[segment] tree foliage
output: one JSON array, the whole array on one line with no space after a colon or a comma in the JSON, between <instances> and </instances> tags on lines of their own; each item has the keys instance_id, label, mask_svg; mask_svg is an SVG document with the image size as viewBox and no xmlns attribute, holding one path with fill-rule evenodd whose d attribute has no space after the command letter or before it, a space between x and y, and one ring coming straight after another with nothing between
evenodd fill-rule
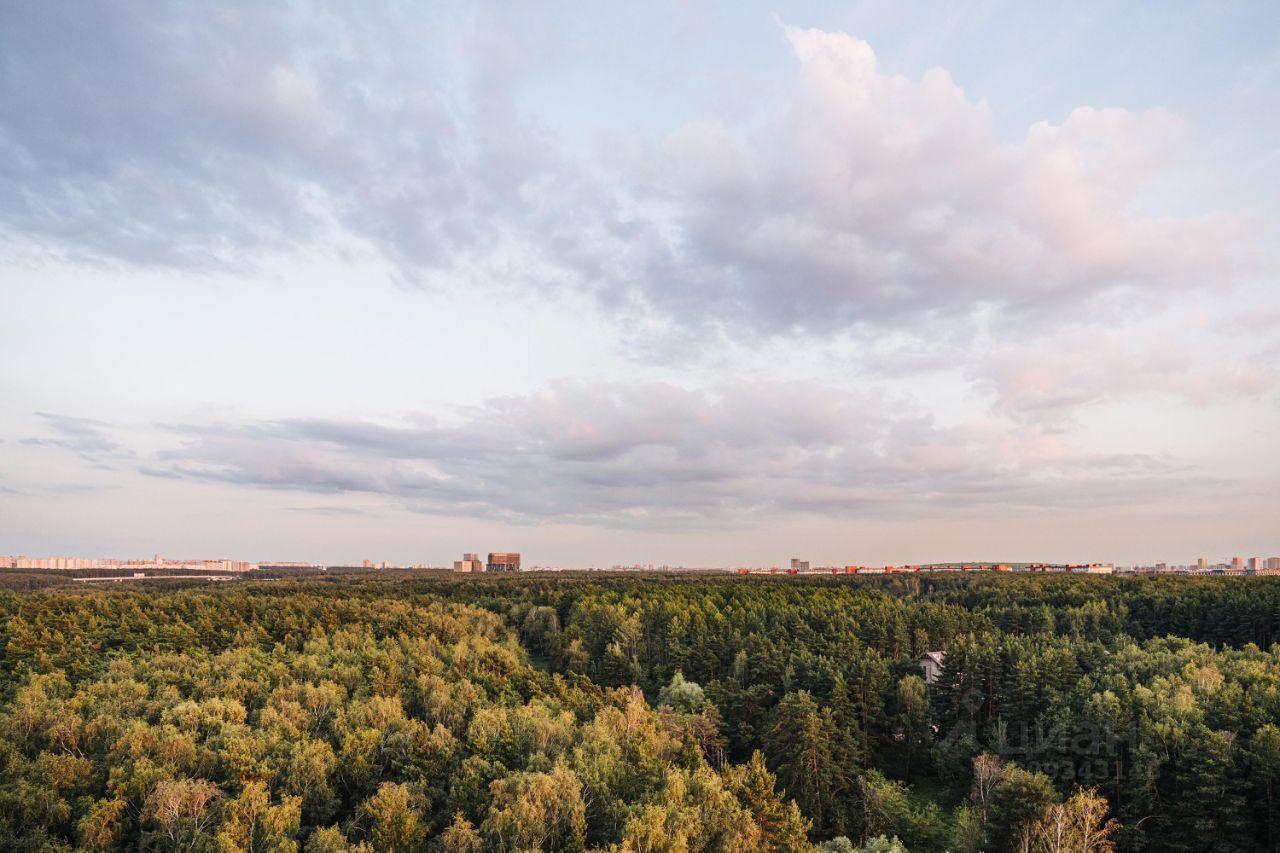
<instances>
[{"instance_id":1,"label":"tree foliage","mask_svg":"<svg viewBox=\"0 0 1280 853\"><path fill-rule=\"evenodd\" d=\"M89 590L16 580L0 600L0 848L112 850L672 850L967 850L1280 850L1280 580L954 576L823 578L573 576L363 577ZM940 681L926 686L916 658L926 650L948 653Z\"/></svg>"}]
</instances>

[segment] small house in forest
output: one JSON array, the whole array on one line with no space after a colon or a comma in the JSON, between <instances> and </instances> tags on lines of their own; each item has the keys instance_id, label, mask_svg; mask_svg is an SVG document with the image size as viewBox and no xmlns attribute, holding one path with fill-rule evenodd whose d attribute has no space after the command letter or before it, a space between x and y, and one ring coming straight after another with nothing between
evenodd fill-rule
<instances>
[{"instance_id":1,"label":"small house in forest","mask_svg":"<svg viewBox=\"0 0 1280 853\"><path fill-rule=\"evenodd\" d=\"M926 685L932 685L937 681L943 671L946 655L946 651L928 651L919 655L918 660L922 668Z\"/></svg>"}]
</instances>

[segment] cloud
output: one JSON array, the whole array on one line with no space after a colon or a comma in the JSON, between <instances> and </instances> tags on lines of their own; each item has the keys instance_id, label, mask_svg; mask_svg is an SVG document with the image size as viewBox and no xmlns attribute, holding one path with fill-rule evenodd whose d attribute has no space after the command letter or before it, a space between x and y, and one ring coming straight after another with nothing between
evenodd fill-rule
<instances>
[{"instance_id":1,"label":"cloud","mask_svg":"<svg viewBox=\"0 0 1280 853\"><path fill-rule=\"evenodd\" d=\"M149 463L148 472L200 481L328 495L363 493L390 497L409 509L433 514L490 518L525 523L556 521L619 527L723 527L794 513L856 519L912 512L928 517L1137 501L1180 482L1186 473L1164 458L1083 453L1052 432L992 420L945 426L898 401L806 384L734 384L703 392L662 383L594 383L564 381L531 395L498 398L459 413L452 422L426 420L396 426L359 421L300 419L232 425L170 425L166 430L180 442Z\"/></svg>"},{"instance_id":2,"label":"cloud","mask_svg":"<svg viewBox=\"0 0 1280 853\"><path fill-rule=\"evenodd\" d=\"M32 437L24 439L22 443L31 446L56 447L74 452L87 461L97 463L104 458L130 456L130 452L108 436L110 425L100 420L41 412L36 413L54 433L54 437Z\"/></svg>"},{"instance_id":3,"label":"cloud","mask_svg":"<svg viewBox=\"0 0 1280 853\"><path fill-rule=\"evenodd\" d=\"M310 11L251 4L216 9L181 2L161 9L93 2L79 9L9 7L0 11L0 49L7 63L0 85L0 221L9 231L81 261L195 269L249 267L268 252L365 241L408 279L429 283L445 272L483 278L509 274L511 264L536 277L541 248L575 254L593 216L555 148L515 110L511 81L537 53L516 37L526 16L515 11L498 23L482 13L461 22L410 7ZM449 50L464 53L467 65L458 73Z\"/></svg>"},{"instance_id":4,"label":"cloud","mask_svg":"<svg viewBox=\"0 0 1280 853\"><path fill-rule=\"evenodd\" d=\"M1131 400L1150 395L1165 396L1196 406L1261 395L1274 389L1280 379L1280 358L1233 343L1231 353L1197 352L1198 347L1208 350L1213 341L1184 333L1183 338L1128 330L1097 329L1070 331L1031 342L997 346L983 357L974 360L971 371L975 382L994 391L996 412L1011 416L1059 420L1073 409L1118 400Z\"/></svg>"},{"instance_id":5,"label":"cloud","mask_svg":"<svg viewBox=\"0 0 1280 853\"><path fill-rule=\"evenodd\" d=\"M1183 123L1165 110L1076 109L1059 124L1037 123L1015 144L997 136L990 106L972 101L942 68L914 79L882 72L870 45L844 33L787 28L784 35L797 63L796 82L756 128L732 127L712 115L673 132L655 155L621 167L586 161L521 108L519 82L553 59L558 36L533 13L457 15L410 6L303 12L259 3L214 9L202 4L14 5L0 11L0 230L81 261L202 269L251 265L265 253L317 246L368 246L407 281L443 286L499 288L548 295L569 287L592 292L605 309L629 320L648 318L683 342L712 330L739 339L804 330L915 328L990 307L1040 314L1122 288L1156 292L1231 271L1239 261L1237 225L1224 215L1174 217L1141 213L1146 180L1157 174Z\"/></svg>"},{"instance_id":6,"label":"cloud","mask_svg":"<svg viewBox=\"0 0 1280 853\"><path fill-rule=\"evenodd\" d=\"M293 506L284 508L286 512L332 517L362 516L366 514L365 510L356 507L334 506Z\"/></svg>"},{"instance_id":7,"label":"cloud","mask_svg":"<svg viewBox=\"0 0 1280 853\"><path fill-rule=\"evenodd\" d=\"M130 5L88 4L80 9L6 7L0 14L6 73L0 76L0 214L10 229L76 258L117 260L148 265L197 267L233 263L300 230L310 220L301 199L297 152L312 137L290 76L288 46L267 41L281 22L279 14L224 11L200 19L190 8L149 9Z\"/></svg>"},{"instance_id":8,"label":"cloud","mask_svg":"<svg viewBox=\"0 0 1280 853\"><path fill-rule=\"evenodd\" d=\"M1182 122L1168 111L1077 108L1060 124L1036 123L1016 145L998 138L989 106L971 101L945 70L933 68L918 81L881 72L869 44L842 33L786 28L786 37L799 63L799 77L787 102L758 130L741 132L713 120L693 123L671 136L650 177L661 191L670 225L670 258L643 283L645 298L671 316L717 317L758 330L836 330L960 316L984 306L1037 313L1121 289L1162 291L1228 270L1238 261L1240 232L1230 218L1216 215L1178 218L1139 214L1143 189L1182 133Z\"/></svg>"}]
</instances>

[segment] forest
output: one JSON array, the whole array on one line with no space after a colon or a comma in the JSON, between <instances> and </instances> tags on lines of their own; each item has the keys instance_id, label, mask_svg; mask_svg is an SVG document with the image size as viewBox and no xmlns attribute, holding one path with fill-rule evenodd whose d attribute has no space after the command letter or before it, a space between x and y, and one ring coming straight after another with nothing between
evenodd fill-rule
<instances>
[{"instance_id":1,"label":"forest","mask_svg":"<svg viewBox=\"0 0 1280 853\"><path fill-rule=\"evenodd\" d=\"M868 851L1280 851L1280 578L927 575L832 577L574 574L454 575L410 573L89 587L0 579L0 850L367 851ZM944 665L928 681L920 656L937 651Z\"/></svg>"}]
</instances>

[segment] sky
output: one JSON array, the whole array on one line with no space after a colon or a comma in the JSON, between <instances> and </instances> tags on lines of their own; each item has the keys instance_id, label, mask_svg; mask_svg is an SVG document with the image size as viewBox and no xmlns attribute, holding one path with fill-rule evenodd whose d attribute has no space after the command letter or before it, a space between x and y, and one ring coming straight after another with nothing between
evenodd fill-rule
<instances>
[{"instance_id":1,"label":"sky","mask_svg":"<svg viewBox=\"0 0 1280 853\"><path fill-rule=\"evenodd\" d=\"M1262 2L967 2L532 4L0 2L0 554L448 563L466 551L522 551L526 565L778 565L795 556L830 565L979 560L1174 562L1280 553L1280 6Z\"/></svg>"}]
</instances>

